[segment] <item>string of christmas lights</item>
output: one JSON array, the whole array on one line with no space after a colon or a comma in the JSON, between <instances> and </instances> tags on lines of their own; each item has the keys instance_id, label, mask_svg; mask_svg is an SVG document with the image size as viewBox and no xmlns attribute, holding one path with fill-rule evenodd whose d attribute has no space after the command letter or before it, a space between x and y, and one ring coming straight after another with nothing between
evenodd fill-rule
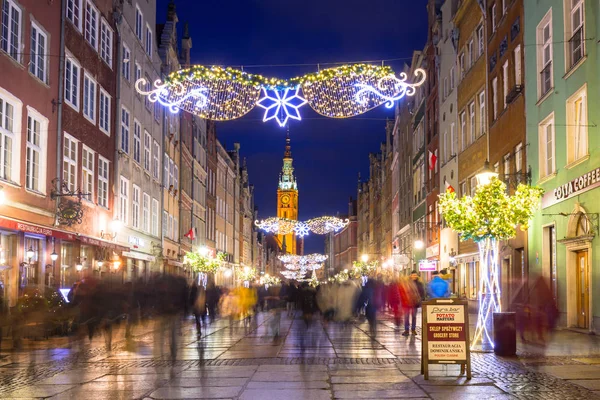
<instances>
[{"instance_id":1,"label":"string of christmas lights","mask_svg":"<svg viewBox=\"0 0 600 400\"><path fill-rule=\"evenodd\" d=\"M307 103L319 114L333 118L346 118L359 115L385 103L388 108L393 106L394 102L406 96L412 96L425 80L425 71L419 68L415 72L416 82L410 83L406 74L402 72L397 78L390 67L365 64L353 64L330 68L289 79L271 78L256 74L251 74L229 67L225 68L216 66L196 66L171 73L166 79L164 83L159 80L154 82L154 89L148 89L149 83L143 77L136 82L136 90L153 102L158 102L174 113L184 110L209 120L224 121L240 118L256 106L265 109L263 121L275 119L281 127L286 126L289 119L301 120L299 109Z\"/></svg>"},{"instance_id":2,"label":"string of christmas lights","mask_svg":"<svg viewBox=\"0 0 600 400\"><path fill-rule=\"evenodd\" d=\"M256 226L268 233L273 233L283 235L294 233L296 236L301 237L308 235L309 231L318 234L326 234L339 231L349 224L349 220L328 216L324 216L311 219L305 222L275 217L271 217L264 220L258 220L254 222Z\"/></svg>"},{"instance_id":3,"label":"string of christmas lights","mask_svg":"<svg viewBox=\"0 0 600 400\"><path fill-rule=\"evenodd\" d=\"M295 255L289 254L279 255L278 258L281 261L285 263L296 264L300 264L304 265L309 264L322 263L328 259L327 255L316 253L305 255Z\"/></svg>"}]
</instances>

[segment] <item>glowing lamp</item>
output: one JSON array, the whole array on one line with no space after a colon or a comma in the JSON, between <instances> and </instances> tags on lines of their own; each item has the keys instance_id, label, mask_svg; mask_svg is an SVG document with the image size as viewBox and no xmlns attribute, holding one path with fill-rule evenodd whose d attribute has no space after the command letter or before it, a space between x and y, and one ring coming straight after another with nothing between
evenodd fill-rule
<instances>
[{"instance_id":1,"label":"glowing lamp","mask_svg":"<svg viewBox=\"0 0 600 400\"><path fill-rule=\"evenodd\" d=\"M227 278L231 277L233 272L232 271L229 267L228 269L225 269L224 274L225 277Z\"/></svg>"},{"instance_id":2,"label":"glowing lamp","mask_svg":"<svg viewBox=\"0 0 600 400\"><path fill-rule=\"evenodd\" d=\"M369 256L367 254L363 254L361 257L362 262L366 262L364 263L368 262L369 258Z\"/></svg>"},{"instance_id":3,"label":"glowing lamp","mask_svg":"<svg viewBox=\"0 0 600 400\"><path fill-rule=\"evenodd\" d=\"M478 188L480 186L484 186L490 183L493 178L497 178L498 175L499 174L489 168L489 162L486 160L484 164L484 168L476 175L477 184Z\"/></svg>"},{"instance_id":4,"label":"glowing lamp","mask_svg":"<svg viewBox=\"0 0 600 400\"><path fill-rule=\"evenodd\" d=\"M209 252L209 249L205 246L201 246L198 251L200 255L204 257L208 256Z\"/></svg>"},{"instance_id":5,"label":"glowing lamp","mask_svg":"<svg viewBox=\"0 0 600 400\"><path fill-rule=\"evenodd\" d=\"M54 250L50 255L50 257L52 261L56 261L58 259L58 255Z\"/></svg>"},{"instance_id":6,"label":"glowing lamp","mask_svg":"<svg viewBox=\"0 0 600 400\"><path fill-rule=\"evenodd\" d=\"M416 240L414 243L414 245L415 249L420 250L424 248L425 246L424 242L421 240Z\"/></svg>"},{"instance_id":7,"label":"glowing lamp","mask_svg":"<svg viewBox=\"0 0 600 400\"><path fill-rule=\"evenodd\" d=\"M76 266L76 270L80 272L83 268L83 265L81 264L77 264Z\"/></svg>"},{"instance_id":8,"label":"glowing lamp","mask_svg":"<svg viewBox=\"0 0 600 400\"><path fill-rule=\"evenodd\" d=\"M115 261L113 264L113 266L114 270L118 270L120 266L121 262L119 261Z\"/></svg>"},{"instance_id":9,"label":"glowing lamp","mask_svg":"<svg viewBox=\"0 0 600 400\"><path fill-rule=\"evenodd\" d=\"M98 260L97 263L97 264L100 269L103 265L103 261L102 260Z\"/></svg>"},{"instance_id":10,"label":"glowing lamp","mask_svg":"<svg viewBox=\"0 0 600 400\"><path fill-rule=\"evenodd\" d=\"M30 245L30 248L27 250L26 255L29 260L30 260L34 257L35 253Z\"/></svg>"},{"instance_id":11,"label":"glowing lamp","mask_svg":"<svg viewBox=\"0 0 600 400\"><path fill-rule=\"evenodd\" d=\"M117 233L121 230L123 223L121 220L117 219L113 219L111 222L111 226L110 226L113 233Z\"/></svg>"}]
</instances>

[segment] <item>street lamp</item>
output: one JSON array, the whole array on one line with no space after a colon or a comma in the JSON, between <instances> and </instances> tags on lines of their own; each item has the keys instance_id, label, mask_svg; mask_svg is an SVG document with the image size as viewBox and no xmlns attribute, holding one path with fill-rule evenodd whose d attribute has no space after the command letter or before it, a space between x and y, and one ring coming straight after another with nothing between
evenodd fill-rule
<instances>
[{"instance_id":1,"label":"street lamp","mask_svg":"<svg viewBox=\"0 0 600 400\"><path fill-rule=\"evenodd\" d=\"M204 257L208 256L209 252L209 249L205 246L201 246L198 251L200 255Z\"/></svg>"},{"instance_id":2,"label":"street lamp","mask_svg":"<svg viewBox=\"0 0 600 400\"><path fill-rule=\"evenodd\" d=\"M486 160L483 168L477 175L476 173L477 186L484 186L490 183L491 180L498 177L498 173L490 169L489 165L489 161Z\"/></svg>"},{"instance_id":3,"label":"street lamp","mask_svg":"<svg viewBox=\"0 0 600 400\"><path fill-rule=\"evenodd\" d=\"M121 220L115 218L115 219L112 220L110 224L110 228L111 232L106 232L103 230L101 230L100 235L103 238L107 238L113 240L117 237L118 232L121 230L123 223Z\"/></svg>"},{"instance_id":4,"label":"street lamp","mask_svg":"<svg viewBox=\"0 0 600 400\"><path fill-rule=\"evenodd\" d=\"M423 249L425 245L423 241L419 239L415 241L414 244L415 249L419 250Z\"/></svg>"},{"instance_id":5,"label":"street lamp","mask_svg":"<svg viewBox=\"0 0 600 400\"><path fill-rule=\"evenodd\" d=\"M31 262L31 259L34 257L35 253L31 245L30 248L27 250L26 255L29 262Z\"/></svg>"},{"instance_id":6,"label":"street lamp","mask_svg":"<svg viewBox=\"0 0 600 400\"><path fill-rule=\"evenodd\" d=\"M367 261L368 263L369 258L368 254L363 254L361 257L362 262L366 263Z\"/></svg>"}]
</instances>

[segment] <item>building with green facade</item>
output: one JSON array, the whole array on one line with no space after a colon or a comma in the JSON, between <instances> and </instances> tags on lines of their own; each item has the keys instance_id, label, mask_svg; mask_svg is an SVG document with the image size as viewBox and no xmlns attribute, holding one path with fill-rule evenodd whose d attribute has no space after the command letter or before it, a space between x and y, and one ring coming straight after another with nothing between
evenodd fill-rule
<instances>
[{"instance_id":1,"label":"building with green facade","mask_svg":"<svg viewBox=\"0 0 600 400\"><path fill-rule=\"evenodd\" d=\"M598 215L600 211L600 130L594 109L599 103L600 94L598 84L599 69L597 45L599 3L594 0L546 0L542 1L525 1L525 44L534 44L525 47L525 76L527 131L527 158L532 168L532 182L546 190L540 207L529 227L529 288L533 287L535 277L542 277L548 285L560 311L560 325L595 332L600 328L600 241L598 237Z\"/></svg>"}]
</instances>

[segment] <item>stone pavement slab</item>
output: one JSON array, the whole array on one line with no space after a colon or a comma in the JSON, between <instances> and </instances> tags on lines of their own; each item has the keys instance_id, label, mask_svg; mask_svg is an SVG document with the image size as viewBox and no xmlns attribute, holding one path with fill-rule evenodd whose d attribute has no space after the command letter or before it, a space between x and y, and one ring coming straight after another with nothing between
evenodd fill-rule
<instances>
[{"instance_id":1,"label":"stone pavement slab","mask_svg":"<svg viewBox=\"0 0 600 400\"><path fill-rule=\"evenodd\" d=\"M291 389L272 390L258 389L246 389L241 395L240 400L308 400L306 399L315 400L331 400L330 392L326 390L312 389L301 390Z\"/></svg>"},{"instance_id":2,"label":"stone pavement slab","mask_svg":"<svg viewBox=\"0 0 600 400\"><path fill-rule=\"evenodd\" d=\"M330 384L325 381L305 381L289 382L285 381L281 382L256 382L250 381L246 387L248 389L270 390L287 389L298 389L302 390L309 389L330 389Z\"/></svg>"},{"instance_id":3,"label":"stone pavement slab","mask_svg":"<svg viewBox=\"0 0 600 400\"><path fill-rule=\"evenodd\" d=\"M533 369L539 372L543 372L561 379L569 380L586 379L600 379L600 366L584 365L565 365L561 366L548 366L534 367Z\"/></svg>"},{"instance_id":4,"label":"stone pavement slab","mask_svg":"<svg viewBox=\"0 0 600 400\"><path fill-rule=\"evenodd\" d=\"M164 387L154 391L149 396L155 399L212 399L237 397L242 390L242 387L208 387L194 387L190 388L174 387Z\"/></svg>"},{"instance_id":5,"label":"stone pavement slab","mask_svg":"<svg viewBox=\"0 0 600 400\"><path fill-rule=\"evenodd\" d=\"M44 398L53 396L59 393L64 392L76 386L73 385L65 385L59 384L47 385L39 384L41 385L36 385L12 392L9 396L3 397L6 398L22 399L25 398Z\"/></svg>"}]
</instances>

